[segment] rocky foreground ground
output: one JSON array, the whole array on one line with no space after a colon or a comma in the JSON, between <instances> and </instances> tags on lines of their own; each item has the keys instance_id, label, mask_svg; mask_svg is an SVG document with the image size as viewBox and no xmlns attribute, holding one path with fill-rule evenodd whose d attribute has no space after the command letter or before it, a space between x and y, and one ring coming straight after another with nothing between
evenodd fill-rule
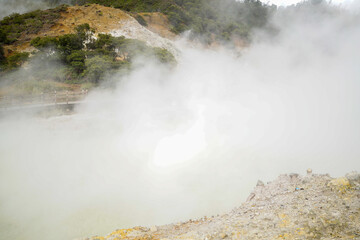
<instances>
[{"instance_id":1,"label":"rocky foreground ground","mask_svg":"<svg viewBox=\"0 0 360 240\"><path fill-rule=\"evenodd\" d=\"M281 175L274 181L265 184L260 181L248 198L241 206L222 216L215 216L173 224L148 228L144 227L117 230L104 237L92 237L87 240L146 239L199 239L203 240L218 239L360 239L360 174L356 172L349 173L344 177L335 179L327 175L312 174L309 169L306 176L301 176L297 174Z\"/></svg>"}]
</instances>

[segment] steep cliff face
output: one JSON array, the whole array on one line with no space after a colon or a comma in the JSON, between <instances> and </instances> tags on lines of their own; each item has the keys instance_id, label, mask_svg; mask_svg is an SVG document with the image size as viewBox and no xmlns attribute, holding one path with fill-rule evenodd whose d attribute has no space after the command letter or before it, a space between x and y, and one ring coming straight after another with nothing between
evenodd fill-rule
<instances>
[{"instance_id":1,"label":"steep cliff face","mask_svg":"<svg viewBox=\"0 0 360 240\"><path fill-rule=\"evenodd\" d=\"M249 197L247 201L227 214L220 216L215 216L173 224L148 228L142 227L137 227L130 229L117 230L105 237L92 237L91 240L116 239L205 239L326 239L360 239L360 174L353 172L341 178L334 179L327 175L320 175L312 174L310 170L306 176L301 176L297 174L281 175L275 181L265 184L259 181L256 187Z\"/></svg>"}]
</instances>

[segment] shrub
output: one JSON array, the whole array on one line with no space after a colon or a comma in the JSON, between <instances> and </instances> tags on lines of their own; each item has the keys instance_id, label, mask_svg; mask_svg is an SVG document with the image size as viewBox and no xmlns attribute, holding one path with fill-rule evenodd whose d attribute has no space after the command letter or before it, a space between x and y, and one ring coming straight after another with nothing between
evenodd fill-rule
<instances>
[{"instance_id":1,"label":"shrub","mask_svg":"<svg viewBox=\"0 0 360 240\"><path fill-rule=\"evenodd\" d=\"M56 22L54 21L62 16L60 13L66 11L67 6L63 5L56 8L47 10L38 10L23 14L14 13L0 21L0 32L4 33L7 37L7 42L3 43L9 44L14 42L18 40L22 33L33 34L37 33L46 25L52 25Z\"/></svg>"},{"instance_id":2,"label":"shrub","mask_svg":"<svg viewBox=\"0 0 360 240\"><path fill-rule=\"evenodd\" d=\"M6 43L4 44L8 43L8 41L6 33L1 29L0 30L0 43Z\"/></svg>"},{"instance_id":3,"label":"shrub","mask_svg":"<svg viewBox=\"0 0 360 240\"><path fill-rule=\"evenodd\" d=\"M30 42L31 46L33 46L39 49L42 49L52 47L56 47L58 45L58 41L56 37L47 37L39 38L41 37L36 37Z\"/></svg>"},{"instance_id":4,"label":"shrub","mask_svg":"<svg viewBox=\"0 0 360 240\"><path fill-rule=\"evenodd\" d=\"M83 41L81 37L79 35L75 34L66 34L64 35L63 35L58 38L58 50L60 51L64 58L65 58L73 52L71 51L81 50L83 47Z\"/></svg>"},{"instance_id":5,"label":"shrub","mask_svg":"<svg viewBox=\"0 0 360 240\"><path fill-rule=\"evenodd\" d=\"M0 44L0 65L2 65L6 63L6 59L4 54L4 50L2 44Z\"/></svg>"},{"instance_id":6,"label":"shrub","mask_svg":"<svg viewBox=\"0 0 360 240\"><path fill-rule=\"evenodd\" d=\"M134 17L139 23L140 24L143 26L146 26L144 27L148 26L147 22L145 20L141 15L137 14L135 14Z\"/></svg>"},{"instance_id":7,"label":"shrub","mask_svg":"<svg viewBox=\"0 0 360 240\"><path fill-rule=\"evenodd\" d=\"M176 62L175 58L172 53L171 54L168 50L161 48L154 48L154 54L155 56L160 62L165 63L169 63L174 64Z\"/></svg>"},{"instance_id":8,"label":"shrub","mask_svg":"<svg viewBox=\"0 0 360 240\"><path fill-rule=\"evenodd\" d=\"M7 58L7 60L8 68L11 69L21 66L29 57L30 54L27 52L24 52L20 53L15 53Z\"/></svg>"},{"instance_id":9,"label":"shrub","mask_svg":"<svg viewBox=\"0 0 360 240\"><path fill-rule=\"evenodd\" d=\"M86 56L84 51L80 50L78 51L74 51L69 55L67 56L66 60L69 65L74 69L77 74L78 74L82 73L85 69L85 60Z\"/></svg>"},{"instance_id":10,"label":"shrub","mask_svg":"<svg viewBox=\"0 0 360 240\"><path fill-rule=\"evenodd\" d=\"M104 56L98 55L86 60L85 64L86 66L86 70L84 74L89 81L95 83L99 83L102 79L105 74L110 70L118 67L111 57L107 56Z\"/></svg>"},{"instance_id":11,"label":"shrub","mask_svg":"<svg viewBox=\"0 0 360 240\"><path fill-rule=\"evenodd\" d=\"M35 47L40 51L36 54L38 59L43 62L42 66L44 69L39 68L39 74L34 74L35 77L47 76L48 78L60 81L59 74L50 74L58 69L66 73L64 79L69 83L77 83L82 79L86 79L91 82L96 84L103 80L105 74L121 68L125 70L129 68L130 63L136 56L155 57L161 62L166 63L174 63L175 59L173 55L165 49L148 47L144 41L129 39L122 37L114 37L108 34L99 34L95 40L93 37L93 31L88 24L82 24L75 28L76 34L68 34L57 37L37 37L31 41L31 45ZM22 64L28 58L28 53L22 54L14 54L8 61L8 65L14 67ZM56 50L60 54L54 54ZM51 66L57 66L53 70ZM50 73L46 73L51 67ZM44 67L47 63L49 66ZM85 46L84 42L88 42Z\"/></svg>"}]
</instances>

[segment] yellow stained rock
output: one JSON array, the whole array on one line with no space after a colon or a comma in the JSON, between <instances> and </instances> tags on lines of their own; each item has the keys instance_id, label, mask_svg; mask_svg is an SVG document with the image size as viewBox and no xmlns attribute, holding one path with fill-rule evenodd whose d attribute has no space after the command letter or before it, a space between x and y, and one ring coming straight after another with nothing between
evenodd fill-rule
<instances>
[{"instance_id":1,"label":"yellow stained rock","mask_svg":"<svg viewBox=\"0 0 360 240\"><path fill-rule=\"evenodd\" d=\"M133 231L133 229L119 229L121 230L117 230L109 234L106 238L114 237L121 238L119 239L127 237L127 234Z\"/></svg>"},{"instance_id":2,"label":"yellow stained rock","mask_svg":"<svg viewBox=\"0 0 360 240\"><path fill-rule=\"evenodd\" d=\"M351 187L349 180L345 177L341 177L339 178L331 180L328 184L328 188L329 187L333 190L339 191L339 192L343 193Z\"/></svg>"},{"instance_id":3,"label":"yellow stained rock","mask_svg":"<svg viewBox=\"0 0 360 240\"><path fill-rule=\"evenodd\" d=\"M281 220L280 224L278 225L281 227L287 227L289 226L291 222L290 223L290 219L286 214L280 213L282 214L278 214L278 216Z\"/></svg>"}]
</instances>

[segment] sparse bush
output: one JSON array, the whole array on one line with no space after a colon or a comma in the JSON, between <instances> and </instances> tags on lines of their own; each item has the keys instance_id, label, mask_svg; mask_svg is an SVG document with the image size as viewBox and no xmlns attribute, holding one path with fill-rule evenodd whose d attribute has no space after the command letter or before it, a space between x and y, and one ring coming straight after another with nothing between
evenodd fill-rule
<instances>
[{"instance_id":1,"label":"sparse bush","mask_svg":"<svg viewBox=\"0 0 360 240\"><path fill-rule=\"evenodd\" d=\"M30 54L27 52L24 52L20 53L15 53L7 58L7 60L8 68L11 69L21 66L29 57Z\"/></svg>"},{"instance_id":2,"label":"sparse bush","mask_svg":"<svg viewBox=\"0 0 360 240\"><path fill-rule=\"evenodd\" d=\"M4 50L2 44L0 44L0 66L5 64L6 62L6 58L4 54ZM1 67L0 72L2 69Z\"/></svg>"},{"instance_id":3,"label":"sparse bush","mask_svg":"<svg viewBox=\"0 0 360 240\"><path fill-rule=\"evenodd\" d=\"M58 45L58 41L56 37L47 37L39 38L41 37L36 37L30 42L31 46L33 46L39 49L49 48L50 47L54 47Z\"/></svg>"},{"instance_id":4,"label":"sparse bush","mask_svg":"<svg viewBox=\"0 0 360 240\"><path fill-rule=\"evenodd\" d=\"M127 39L124 37L114 37L108 34L99 34L95 40L93 37L93 30L88 23L79 25L75 29L77 33L71 34L67 34L57 37L36 37L31 41L31 45L37 48L40 52L34 53L45 65L49 62L50 73L43 69L38 69L42 74L34 74L35 77L51 79L59 81L65 81L69 83L78 83L86 80L96 84L103 80L106 73L112 72L118 69L129 69L130 63L136 56L155 57L161 62L166 63L174 63L175 59L173 55L165 49L148 47L143 41L131 39ZM8 66L12 68L20 65L28 58L28 53L22 54L14 54L8 61ZM59 74L51 74L54 70L51 66L59 66L65 78L59 77Z\"/></svg>"},{"instance_id":5,"label":"sparse bush","mask_svg":"<svg viewBox=\"0 0 360 240\"><path fill-rule=\"evenodd\" d=\"M163 63L167 63L174 64L176 61L172 53L171 54L168 50L161 48L154 48L154 54L157 59L161 62Z\"/></svg>"},{"instance_id":6,"label":"sparse bush","mask_svg":"<svg viewBox=\"0 0 360 240\"><path fill-rule=\"evenodd\" d=\"M114 37L108 34L99 34L97 37L96 41L90 46L88 45L89 48L94 49L103 49L109 51L114 51L115 47Z\"/></svg>"},{"instance_id":7,"label":"sparse bush","mask_svg":"<svg viewBox=\"0 0 360 240\"><path fill-rule=\"evenodd\" d=\"M172 26L171 30L176 33L181 33L187 30L193 30L193 37L201 36L201 40L205 38L205 42L210 42L214 39L221 40L229 40L233 36L237 36L247 40L250 40L250 29L255 28L264 27L272 10L272 7L264 4L258 0L246 0L242 1L230 0L156 0L149 1L137 0L129 0L125 1L119 0L87 0L88 3L95 3L111 7L119 8L126 11L132 12L139 23L145 26L146 22L141 19L137 13L142 12L162 12L167 16Z\"/></svg>"},{"instance_id":8,"label":"sparse bush","mask_svg":"<svg viewBox=\"0 0 360 240\"><path fill-rule=\"evenodd\" d=\"M140 24L143 26L146 26L144 27L148 26L147 22L145 20L141 15L137 14L135 14L134 17L139 23Z\"/></svg>"},{"instance_id":9,"label":"sparse bush","mask_svg":"<svg viewBox=\"0 0 360 240\"><path fill-rule=\"evenodd\" d=\"M7 41L2 43L10 44L18 40L22 33L33 34L38 33L45 25L50 26L54 24L56 20L61 17L60 13L66 11L67 7L63 5L56 8L47 10L38 10L23 14L14 13L0 21L0 31L7 36Z\"/></svg>"},{"instance_id":10,"label":"sparse bush","mask_svg":"<svg viewBox=\"0 0 360 240\"><path fill-rule=\"evenodd\" d=\"M118 63L114 62L112 58L108 56L104 56L98 55L86 60L85 65L86 63L86 70L84 73L85 76L90 82L98 84L103 78L106 73L110 73L108 72L113 69L117 69L120 65Z\"/></svg>"}]
</instances>

